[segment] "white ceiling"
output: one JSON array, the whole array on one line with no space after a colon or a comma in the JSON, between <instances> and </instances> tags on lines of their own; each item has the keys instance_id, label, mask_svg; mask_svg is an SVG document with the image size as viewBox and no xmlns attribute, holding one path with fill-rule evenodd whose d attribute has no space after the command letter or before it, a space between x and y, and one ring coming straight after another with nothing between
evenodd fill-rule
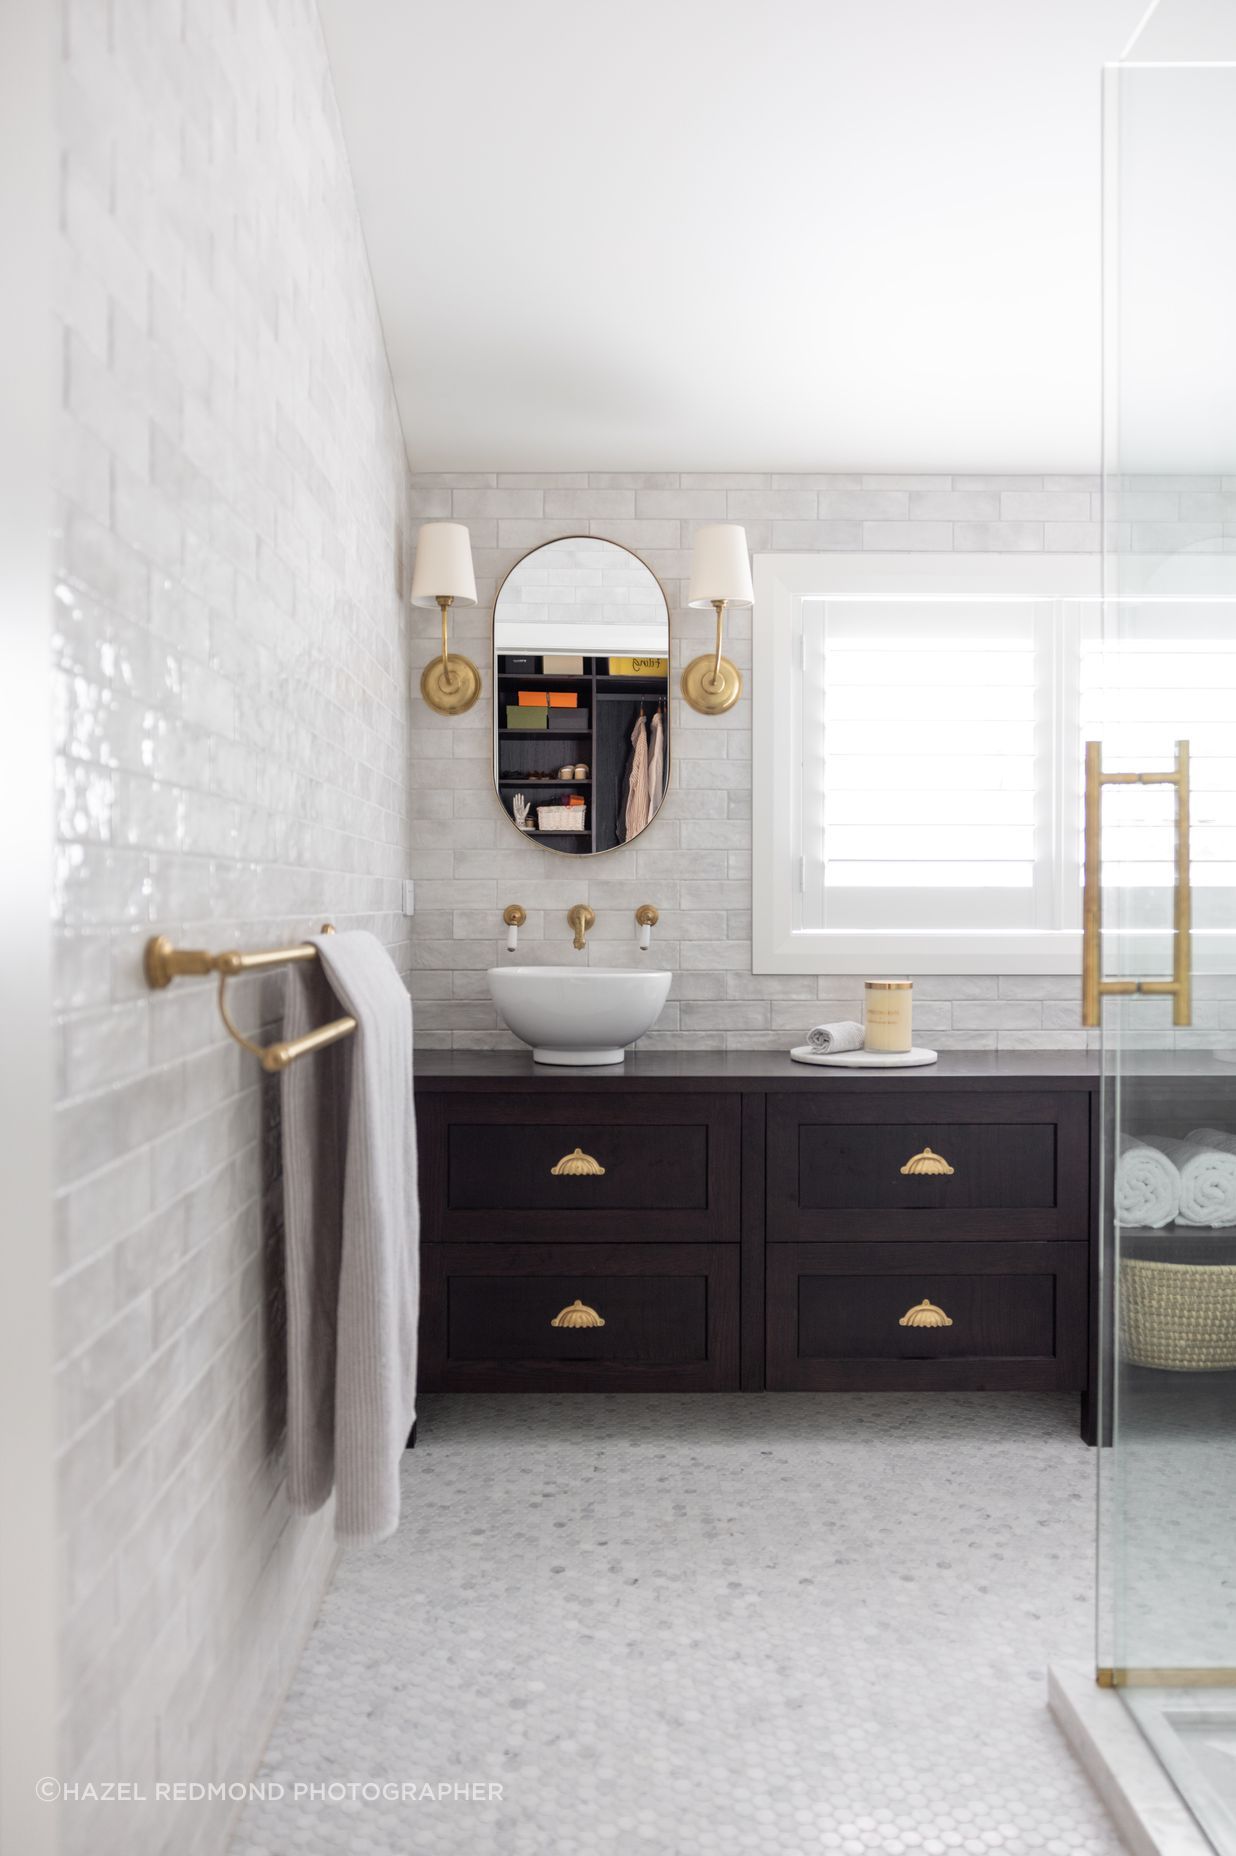
<instances>
[{"instance_id":1,"label":"white ceiling","mask_svg":"<svg viewBox=\"0 0 1236 1856\"><path fill-rule=\"evenodd\" d=\"M1019 471L1096 469L1099 437L1099 103L1101 63L1118 57L1147 9L1144 0L610 0L319 0L411 459L417 469Z\"/></svg>"}]
</instances>

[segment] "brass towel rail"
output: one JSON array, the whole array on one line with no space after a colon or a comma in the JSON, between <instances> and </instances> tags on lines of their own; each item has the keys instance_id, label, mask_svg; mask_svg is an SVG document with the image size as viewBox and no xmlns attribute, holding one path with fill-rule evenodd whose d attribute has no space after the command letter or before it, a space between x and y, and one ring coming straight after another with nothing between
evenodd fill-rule
<instances>
[{"instance_id":1,"label":"brass towel rail","mask_svg":"<svg viewBox=\"0 0 1236 1856\"><path fill-rule=\"evenodd\" d=\"M329 1022L296 1039L278 1041L263 1047L245 1036L236 1026L228 1010L226 987L229 979L240 974L316 959L319 951L312 943L255 951L228 950L220 952L175 947L165 935L149 939L144 952L144 972L149 987L162 990L178 977L219 974L218 1004L223 1023L231 1038L256 1057L266 1072L278 1073L302 1056L341 1040L355 1031L357 1021L349 1015ZM332 924L323 924L322 933L334 933Z\"/></svg>"}]
</instances>

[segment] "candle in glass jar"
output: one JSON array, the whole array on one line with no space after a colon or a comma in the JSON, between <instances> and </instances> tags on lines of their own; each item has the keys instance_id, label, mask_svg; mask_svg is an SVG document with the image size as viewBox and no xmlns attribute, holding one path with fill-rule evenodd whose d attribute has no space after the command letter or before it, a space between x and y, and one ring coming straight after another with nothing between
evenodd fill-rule
<instances>
[{"instance_id":1,"label":"candle in glass jar","mask_svg":"<svg viewBox=\"0 0 1236 1856\"><path fill-rule=\"evenodd\" d=\"M912 980L885 979L865 981L865 1049L888 1053L907 1053L912 1047Z\"/></svg>"}]
</instances>

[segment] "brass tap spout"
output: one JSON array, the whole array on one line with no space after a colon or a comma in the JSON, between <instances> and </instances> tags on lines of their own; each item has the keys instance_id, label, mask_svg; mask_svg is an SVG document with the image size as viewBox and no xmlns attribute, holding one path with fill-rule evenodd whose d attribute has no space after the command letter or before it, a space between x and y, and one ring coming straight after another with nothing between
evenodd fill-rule
<instances>
[{"instance_id":1,"label":"brass tap spout","mask_svg":"<svg viewBox=\"0 0 1236 1856\"><path fill-rule=\"evenodd\" d=\"M587 932L593 927L596 919L594 911L583 903L573 906L567 913L567 920L573 931L573 945L576 952L585 950Z\"/></svg>"}]
</instances>

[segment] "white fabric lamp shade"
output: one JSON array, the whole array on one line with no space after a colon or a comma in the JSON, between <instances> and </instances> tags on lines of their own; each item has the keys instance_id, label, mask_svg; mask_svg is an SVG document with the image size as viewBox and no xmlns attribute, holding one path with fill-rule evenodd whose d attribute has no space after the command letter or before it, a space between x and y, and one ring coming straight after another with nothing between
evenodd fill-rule
<instances>
[{"instance_id":1,"label":"white fabric lamp shade","mask_svg":"<svg viewBox=\"0 0 1236 1856\"><path fill-rule=\"evenodd\" d=\"M755 602L745 528L735 524L702 525L695 533L687 604L691 607L709 607L722 600L731 603L751 605Z\"/></svg>"},{"instance_id":2,"label":"white fabric lamp shade","mask_svg":"<svg viewBox=\"0 0 1236 1856\"><path fill-rule=\"evenodd\" d=\"M477 599L469 532L465 524L450 522L434 522L423 525L418 536L410 597L410 602L417 606L434 606L441 598L451 598L455 603L476 604Z\"/></svg>"}]
</instances>

